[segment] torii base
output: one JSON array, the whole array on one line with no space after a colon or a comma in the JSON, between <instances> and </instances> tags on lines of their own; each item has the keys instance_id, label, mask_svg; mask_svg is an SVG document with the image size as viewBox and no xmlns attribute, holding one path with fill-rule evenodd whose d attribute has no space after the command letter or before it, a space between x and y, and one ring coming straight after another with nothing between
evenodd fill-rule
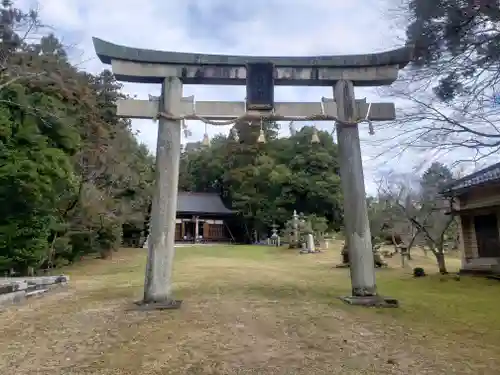
<instances>
[{"instance_id":1,"label":"torii base","mask_svg":"<svg viewBox=\"0 0 500 375\"><path fill-rule=\"evenodd\" d=\"M399 304L398 300L390 298L383 297L378 295L376 296L352 296L338 297L345 303L351 305L363 306L368 307L391 308L398 308Z\"/></svg>"},{"instance_id":2,"label":"torii base","mask_svg":"<svg viewBox=\"0 0 500 375\"><path fill-rule=\"evenodd\" d=\"M134 303L136 306L133 310L141 311L164 310L173 310L180 309L181 306L183 301L181 300L167 300L169 301L159 302L155 302L147 303L143 301L138 301Z\"/></svg>"}]
</instances>

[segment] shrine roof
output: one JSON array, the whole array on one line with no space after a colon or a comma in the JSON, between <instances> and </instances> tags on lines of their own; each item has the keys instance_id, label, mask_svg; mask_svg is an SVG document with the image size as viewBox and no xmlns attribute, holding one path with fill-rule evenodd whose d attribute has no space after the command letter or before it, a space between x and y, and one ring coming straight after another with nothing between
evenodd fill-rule
<instances>
[{"instance_id":1,"label":"shrine roof","mask_svg":"<svg viewBox=\"0 0 500 375\"><path fill-rule=\"evenodd\" d=\"M119 45L93 37L93 42L96 53L102 63L111 64L112 60L121 60L131 62L176 65L195 65L236 66L244 66L250 62L271 62L277 67L303 68L312 67L341 68L357 68L383 66L398 66L403 69L412 58L413 46L407 46L392 50L378 53L348 55L289 56L256 56L234 55L225 55L163 51L130 47Z\"/></svg>"},{"instance_id":2,"label":"shrine roof","mask_svg":"<svg viewBox=\"0 0 500 375\"><path fill-rule=\"evenodd\" d=\"M177 213L192 214L200 214L223 215L233 214L234 212L226 207L218 194L214 193L196 192L178 192L177 205Z\"/></svg>"},{"instance_id":3,"label":"shrine roof","mask_svg":"<svg viewBox=\"0 0 500 375\"><path fill-rule=\"evenodd\" d=\"M446 196L451 196L463 193L472 188L500 182L500 163L497 163L490 166L463 177L451 183L444 188L440 193Z\"/></svg>"}]
</instances>

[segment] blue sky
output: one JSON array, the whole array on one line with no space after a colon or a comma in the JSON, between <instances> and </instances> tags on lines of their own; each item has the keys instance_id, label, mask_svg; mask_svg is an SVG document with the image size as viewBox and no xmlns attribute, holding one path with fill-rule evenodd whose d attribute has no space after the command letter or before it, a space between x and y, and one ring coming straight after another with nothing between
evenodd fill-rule
<instances>
[{"instance_id":1,"label":"blue sky","mask_svg":"<svg viewBox=\"0 0 500 375\"><path fill-rule=\"evenodd\" d=\"M42 20L69 46L73 61L86 70L97 72L106 67L95 57L91 37L95 36L114 43L143 48L188 52L269 55L305 55L365 53L381 51L401 46L403 32L398 31L389 11L390 0L237 0L149 0L140 2L129 0L44 0L37 3ZM375 125L376 136L369 136L366 124L360 127L367 191L375 193L375 180L381 171L391 169L409 172L416 166L426 165L440 155L409 152L397 159L390 155L374 157L391 146L382 141L391 135L391 131ZM231 87L185 86L184 95L195 95L197 100L244 100L244 87ZM308 88L278 87L275 94L276 100L319 101L322 96L332 97L331 88ZM156 123L146 120L133 120L133 126L139 133L138 137L154 151L156 142ZM141 98L159 94L159 87L154 85L125 84L124 90ZM366 97L370 101L387 101L391 98L381 98L375 89L356 89L356 95L360 98ZM201 140L204 132L204 125L193 121L189 126L193 135L185 141ZM230 130L226 127L208 127L209 135ZM334 123L317 123L318 128L333 131ZM18 4L25 8L34 3L30 0L18 0ZM282 136L288 135L288 124L283 124L281 132Z\"/></svg>"}]
</instances>

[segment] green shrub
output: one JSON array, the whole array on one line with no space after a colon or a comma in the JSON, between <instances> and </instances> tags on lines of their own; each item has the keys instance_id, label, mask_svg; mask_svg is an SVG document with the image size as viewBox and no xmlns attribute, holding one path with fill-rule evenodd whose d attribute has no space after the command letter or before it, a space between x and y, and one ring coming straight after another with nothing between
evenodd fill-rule
<instances>
[{"instance_id":1,"label":"green shrub","mask_svg":"<svg viewBox=\"0 0 500 375\"><path fill-rule=\"evenodd\" d=\"M109 221L103 223L97 232L97 242L102 259L103 258L108 258L113 250L117 250L121 243L123 234L122 226L119 222L115 221Z\"/></svg>"},{"instance_id":2,"label":"green shrub","mask_svg":"<svg viewBox=\"0 0 500 375\"><path fill-rule=\"evenodd\" d=\"M75 260L84 255L93 253L97 250L96 247L96 232L89 230L85 231L72 231L68 233L69 238L69 242L72 248L71 252L66 255L66 259L72 264Z\"/></svg>"},{"instance_id":3,"label":"green shrub","mask_svg":"<svg viewBox=\"0 0 500 375\"><path fill-rule=\"evenodd\" d=\"M53 258L54 266L60 258L66 261L72 258L73 246L72 248L71 239L69 236L65 235L65 236L58 237L54 240L53 245Z\"/></svg>"},{"instance_id":4,"label":"green shrub","mask_svg":"<svg viewBox=\"0 0 500 375\"><path fill-rule=\"evenodd\" d=\"M426 274L423 268L421 267L417 267L413 269L413 276L416 277L422 277L426 276Z\"/></svg>"}]
</instances>

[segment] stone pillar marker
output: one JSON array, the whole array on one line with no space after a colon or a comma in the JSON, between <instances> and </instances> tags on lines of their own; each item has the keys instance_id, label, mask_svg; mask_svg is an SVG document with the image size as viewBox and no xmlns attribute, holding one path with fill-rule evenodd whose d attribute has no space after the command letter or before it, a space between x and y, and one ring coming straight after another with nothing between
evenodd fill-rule
<instances>
[{"instance_id":1,"label":"stone pillar marker","mask_svg":"<svg viewBox=\"0 0 500 375\"><path fill-rule=\"evenodd\" d=\"M314 237L313 234L308 234L307 237L307 250L309 253L313 253L316 252L315 247Z\"/></svg>"},{"instance_id":2,"label":"stone pillar marker","mask_svg":"<svg viewBox=\"0 0 500 375\"><path fill-rule=\"evenodd\" d=\"M367 207L358 124L359 118L357 113L353 83L346 80L339 80L334 87L334 97L338 108L336 127L337 132L341 180L344 204L345 237L349 255L352 290L352 296L342 297L343 301L353 304L376 306L397 306L397 301L392 299L385 299L378 296L376 287L374 261L372 249L370 228Z\"/></svg>"},{"instance_id":3,"label":"stone pillar marker","mask_svg":"<svg viewBox=\"0 0 500 375\"><path fill-rule=\"evenodd\" d=\"M148 242L148 251L143 302L142 300L138 304L160 309L175 308L180 307L181 301L172 299L172 274L175 249L175 236L179 167L181 148L181 121L160 117L158 123L158 135L156 155L155 178L155 184L151 217L151 227L150 238ZM178 77L167 77L162 84L162 94L160 100L160 112L171 113L177 113L182 97L182 83Z\"/></svg>"},{"instance_id":4,"label":"stone pillar marker","mask_svg":"<svg viewBox=\"0 0 500 375\"><path fill-rule=\"evenodd\" d=\"M295 244L300 250L299 241L299 233L298 224L299 218L295 209L293 212L293 222L294 238Z\"/></svg>"},{"instance_id":5,"label":"stone pillar marker","mask_svg":"<svg viewBox=\"0 0 500 375\"><path fill-rule=\"evenodd\" d=\"M195 216L195 239L194 241L195 243L199 242L199 217L197 216Z\"/></svg>"}]
</instances>

